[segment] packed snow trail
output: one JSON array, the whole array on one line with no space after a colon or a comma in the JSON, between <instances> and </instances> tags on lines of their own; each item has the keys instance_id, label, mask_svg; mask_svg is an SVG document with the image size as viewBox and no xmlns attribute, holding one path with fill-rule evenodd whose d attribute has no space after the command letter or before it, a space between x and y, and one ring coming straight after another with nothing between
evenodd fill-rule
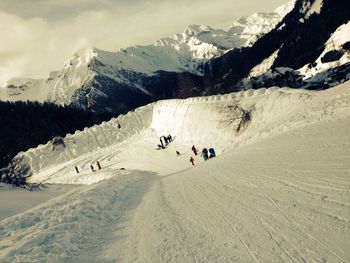
<instances>
[{"instance_id":1,"label":"packed snow trail","mask_svg":"<svg viewBox=\"0 0 350 263\"><path fill-rule=\"evenodd\" d=\"M97 127L76 133L74 145L67 142L66 148L52 151L50 144L28 151L24 155L35 171L32 180L55 183L92 184L87 186L81 186L18 215L0 221L0 262L85 262L93 259L98 262L350 262L350 136L350 82L337 87L323 92L282 89L248 91L229 95L179 101L165 101L156 103L105 124L102 134ZM226 111L235 102L252 112L252 122L239 134L233 131L237 124ZM191 152L192 143L199 148L214 146L220 156L205 162ZM155 150L160 136L169 134L177 137L165 150ZM92 173L87 167L94 159L101 162L102 170ZM81 175L74 172L74 163L82 167ZM79 143L91 141L90 148L85 150ZM189 156L195 156L195 167L189 163ZM136 121L126 130L128 118ZM120 131L114 124L124 119ZM175 150L183 154L177 158ZM53 153L49 160L45 154Z\"/></svg>"}]
</instances>

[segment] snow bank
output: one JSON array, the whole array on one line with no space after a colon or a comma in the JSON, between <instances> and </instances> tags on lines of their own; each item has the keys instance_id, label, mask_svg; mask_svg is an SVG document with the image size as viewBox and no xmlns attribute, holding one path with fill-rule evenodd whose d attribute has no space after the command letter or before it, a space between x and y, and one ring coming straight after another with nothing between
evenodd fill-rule
<instances>
[{"instance_id":1,"label":"snow bank","mask_svg":"<svg viewBox=\"0 0 350 263\"><path fill-rule=\"evenodd\" d=\"M49 142L45 145L41 145L36 148L30 149L24 153L20 153L18 157L23 158L24 162L29 164L34 174L40 171L44 168L49 168L53 166L57 168L61 165L68 165L64 163L78 158L83 155L97 150L102 148L106 148L111 145L122 141L150 126L152 118L152 104L148 106L139 108L132 112L130 112L126 115L122 115L108 122L104 122L100 125L96 125L90 128L86 128L82 131L76 131L74 135L68 134L64 139L64 145L54 146ZM95 159L94 157L91 161Z\"/></svg>"}]
</instances>

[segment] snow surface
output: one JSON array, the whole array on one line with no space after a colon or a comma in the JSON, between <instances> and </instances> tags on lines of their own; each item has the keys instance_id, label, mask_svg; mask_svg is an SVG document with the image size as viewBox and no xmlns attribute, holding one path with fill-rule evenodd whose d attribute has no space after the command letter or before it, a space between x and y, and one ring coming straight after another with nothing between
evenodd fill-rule
<instances>
[{"instance_id":1,"label":"snow surface","mask_svg":"<svg viewBox=\"0 0 350 263\"><path fill-rule=\"evenodd\" d=\"M6 184L0 183L0 198L1 202L0 209L0 220L18 214L27 210L37 205L64 193L77 187L73 185L62 185L64 184L51 185L42 191L29 191L25 189L16 189L16 192L10 185Z\"/></svg>"},{"instance_id":2,"label":"snow surface","mask_svg":"<svg viewBox=\"0 0 350 263\"><path fill-rule=\"evenodd\" d=\"M260 89L218 96L165 101L154 103L102 124L65 137L66 146L53 149L51 144L43 145L22 154L35 171L31 181L61 184L79 184L76 188L23 212L0 221L0 262L90 262L146 262L350 262L350 136L350 81L337 87L320 92L283 88ZM204 147L215 147L218 157L205 161L191 152L192 143L200 150ZM251 112L251 123L237 133L239 112L234 108L238 104ZM176 139L165 149L156 150L160 135L170 134ZM103 169L92 172L88 166L100 160ZM191 155L196 159L194 167L188 162ZM74 164L80 168L80 174L75 173ZM175 150L180 151L183 155L176 157Z\"/></svg>"},{"instance_id":3,"label":"snow surface","mask_svg":"<svg viewBox=\"0 0 350 263\"><path fill-rule=\"evenodd\" d=\"M315 0L309 7L307 13L305 14L305 18L309 18L312 14L319 14L321 11L323 4L323 0Z\"/></svg>"},{"instance_id":4,"label":"snow surface","mask_svg":"<svg viewBox=\"0 0 350 263\"><path fill-rule=\"evenodd\" d=\"M272 66L274 62L278 55L279 49L276 50L276 51L272 53L269 57L264 60L259 64L252 69L247 77L247 79L249 79L253 77L257 77L262 75L268 71Z\"/></svg>"}]
</instances>

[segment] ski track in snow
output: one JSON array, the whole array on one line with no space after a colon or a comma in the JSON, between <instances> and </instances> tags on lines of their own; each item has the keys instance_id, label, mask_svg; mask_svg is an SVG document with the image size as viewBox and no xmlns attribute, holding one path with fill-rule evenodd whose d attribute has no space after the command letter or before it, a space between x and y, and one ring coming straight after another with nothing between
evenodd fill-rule
<instances>
[{"instance_id":1,"label":"ski track in snow","mask_svg":"<svg viewBox=\"0 0 350 263\"><path fill-rule=\"evenodd\" d=\"M33 172L32 181L59 184L72 184L77 186L28 210L0 220L0 262L90 262L154 262L350 262L350 208L350 81L340 86L323 92L283 89L262 89L210 97L163 101L151 104L97 126L79 131L65 138L66 147L53 149L50 143L21 154L26 162L31 165ZM237 133L235 129L239 123L236 112L231 107L237 103L251 112L252 120L244 130ZM204 147L214 147L218 156L205 162L190 151L193 144L200 150ZM176 139L163 150L155 150L160 136L170 134ZM100 160L103 169L92 173L90 166ZM190 156L195 157L195 167L189 163ZM81 173L75 174L74 165L79 167ZM180 151L183 155L176 157L175 150Z\"/></svg>"}]
</instances>

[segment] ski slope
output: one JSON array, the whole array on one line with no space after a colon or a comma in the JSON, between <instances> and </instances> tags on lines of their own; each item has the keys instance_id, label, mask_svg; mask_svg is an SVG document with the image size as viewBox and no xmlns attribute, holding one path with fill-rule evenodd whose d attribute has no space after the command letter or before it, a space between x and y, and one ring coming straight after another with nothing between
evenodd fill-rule
<instances>
[{"instance_id":1,"label":"ski slope","mask_svg":"<svg viewBox=\"0 0 350 263\"><path fill-rule=\"evenodd\" d=\"M20 154L24 162L30 165L33 173L30 181L54 184L70 184L75 187L36 206L0 221L0 262L92 262L139 262L350 262L350 256L350 81L334 88L320 92L282 88L251 90L231 94L180 100L159 101L97 126L69 135L65 138L65 146L54 147L49 143ZM193 144L199 149L214 147L218 156L205 162L190 151ZM251 121L238 131L240 113L235 104L251 112ZM160 136L170 134L176 139L165 149L156 151ZM89 167L98 160L103 168L93 173ZM195 166L190 165L190 156L195 157ZM80 173L75 172L74 166L79 167ZM176 149L183 155L176 156Z\"/></svg>"}]
</instances>

